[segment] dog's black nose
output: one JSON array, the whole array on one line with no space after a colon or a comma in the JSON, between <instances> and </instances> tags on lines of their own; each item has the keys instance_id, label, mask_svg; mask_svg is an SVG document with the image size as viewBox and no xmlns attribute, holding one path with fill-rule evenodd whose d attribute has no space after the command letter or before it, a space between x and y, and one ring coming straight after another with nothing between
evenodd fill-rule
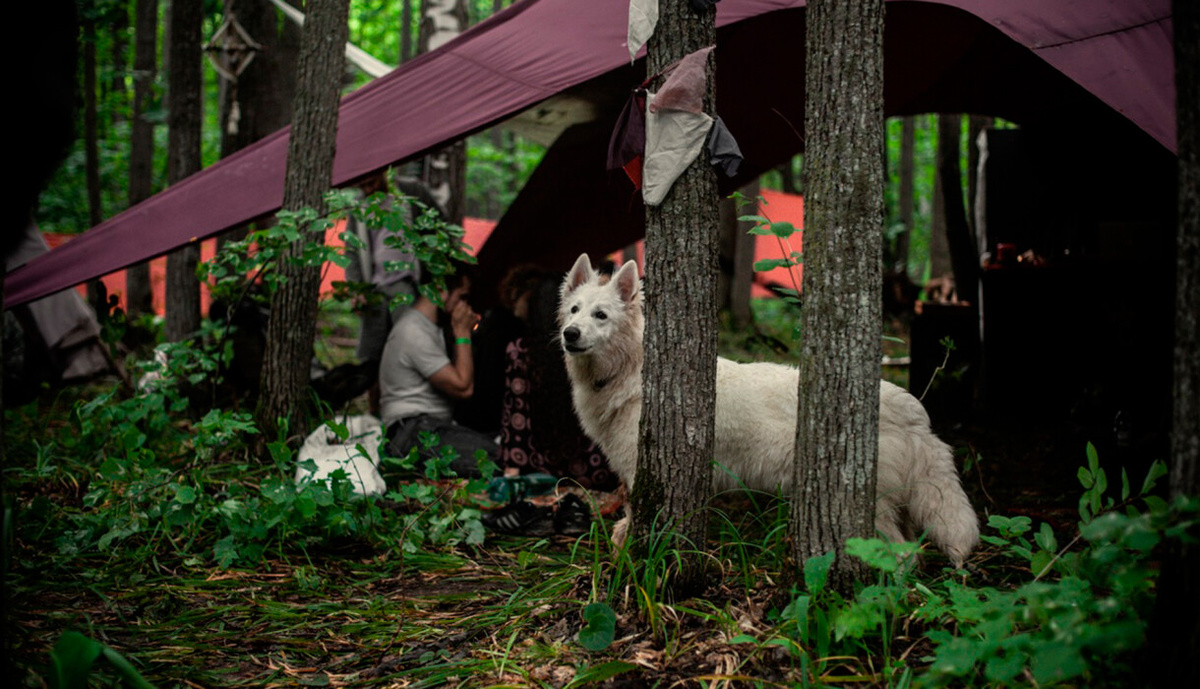
<instances>
[{"instance_id":1,"label":"dog's black nose","mask_svg":"<svg viewBox=\"0 0 1200 689\"><path fill-rule=\"evenodd\" d=\"M579 338L581 333L577 327L573 326L563 329L562 336L566 343L575 343Z\"/></svg>"}]
</instances>

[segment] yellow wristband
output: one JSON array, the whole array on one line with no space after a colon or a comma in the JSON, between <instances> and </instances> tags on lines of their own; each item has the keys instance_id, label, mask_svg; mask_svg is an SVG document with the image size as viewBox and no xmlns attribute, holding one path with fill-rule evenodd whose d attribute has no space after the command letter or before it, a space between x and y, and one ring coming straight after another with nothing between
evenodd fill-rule
<instances>
[{"instance_id":1,"label":"yellow wristband","mask_svg":"<svg viewBox=\"0 0 1200 689\"><path fill-rule=\"evenodd\" d=\"M470 337L458 337L454 340L455 344L465 344L470 345L472 341Z\"/></svg>"}]
</instances>

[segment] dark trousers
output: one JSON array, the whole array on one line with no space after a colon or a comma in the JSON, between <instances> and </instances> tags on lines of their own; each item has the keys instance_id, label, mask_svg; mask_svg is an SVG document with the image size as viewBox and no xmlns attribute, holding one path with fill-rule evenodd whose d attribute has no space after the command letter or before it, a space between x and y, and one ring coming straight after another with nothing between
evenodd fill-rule
<instances>
[{"instance_id":1,"label":"dark trousers","mask_svg":"<svg viewBox=\"0 0 1200 689\"><path fill-rule=\"evenodd\" d=\"M495 463L499 457L500 448L492 438L470 428L457 424L452 420L447 420L427 415L420 415L395 422L387 427L388 451L393 457L406 457L415 446L419 449L421 459L425 460L440 453L441 448L448 446L456 450L459 456L449 465L459 477L474 478L480 477L475 454L480 449ZM438 441L430 448L424 447L421 441L421 433L430 433L438 435Z\"/></svg>"}]
</instances>

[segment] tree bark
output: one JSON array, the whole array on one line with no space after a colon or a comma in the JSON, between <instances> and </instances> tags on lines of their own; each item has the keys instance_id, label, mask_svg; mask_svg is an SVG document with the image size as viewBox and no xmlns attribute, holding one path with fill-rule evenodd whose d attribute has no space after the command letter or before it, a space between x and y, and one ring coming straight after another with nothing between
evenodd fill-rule
<instances>
[{"instance_id":1,"label":"tree bark","mask_svg":"<svg viewBox=\"0 0 1200 689\"><path fill-rule=\"evenodd\" d=\"M402 4L401 16L400 39L400 53L398 63L405 62L413 57L413 17L412 4L413 0L401 0Z\"/></svg>"},{"instance_id":2,"label":"tree bark","mask_svg":"<svg viewBox=\"0 0 1200 689\"><path fill-rule=\"evenodd\" d=\"M445 211L446 222L462 226L465 216L466 160L466 141L462 140L425 157L422 178ZM467 27L468 15L466 0L422 0L422 19L419 38L419 52L423 53L437 48L456 37Z\"/></svg>"},{"instance_id":3,"label":"tree bark","mask_svg":"<svg viewBox=\"0 0 1200 689\"><path fill-rule=\"evenodd\" d=\"M126 34L129 24L129 10L127 0L116 0L106 14L112 41L110 48L111 67L106 92L106 110L112 119L106 123L109 127L125 118L125 100L127 91L125 81L127 66L126 60L127 52Z\"/></svg>"},{"instance_id":4,"label":"tree bark","mask_svg":"<svg viewBox=\"0 0 1200 689\"><path fill-rule=\"evenodd\" d=\"M201 168L202 83L201 78L201 25L203 18L203 0L172 0L169 32L170 38L168 68L169 81L168 110L168 184L177 184ZM200 256L198 243L193 242L169 254L167 261L166 310L166 336L169 341L177 342L187 338L199 328L200 314L199 282L195 273Z\"/></svg>"},{"instance_id":5,"label":"tree bark","mask_svg":"<svg viewBox=\"0 0 1200 689\"><path fill-rule=\"evenodd\" d=\"M324 194L330 188L336 144L338 105L344 67L343 52L348 36L348 0L310 0L303 30L297 73L297 89L293 107L294 119L290 137L283 206L287 210L314 208L323 213L325 209ZM288 258L300 255L307 241L321 241L309 235L292 244L278 270L287 279L272 295L257 417L265 438L275 438L281 420L288 420L292 433L303 437L310 425L302 412L308 388L317 310L321 266L294 266Z\"/></svg>"},{"instance_id":6,"label":"tree bark","mask_svg":"<svg viewBox=\"0 0 1200 689\"><path fill-rule=\"evenodd\" d=\"M1200 496L1200 370L1195 353L1200 350L1200 7L1193 0L1174 0L1173 9L1175 51L1178 148L1178 215L1173 414L1170 457L1170 484L1172 497ZM1179 687L1200 685L1200 618L1193 612L1200 608L1200 545L1180 542L1164 559L1151 635L1152 647L1158 650L1153 667L1157 671L1156 684L1161 687Z\"/></svg>"},{"instance_id":7,"label":"tree bark","mask_svg":"<svg viewBox=\"0 0 1200 689\"><path fill-rule=\"evenodd\" d=\"M979 263L978 244L975 240L973 230L967 219L963 198L960 162L961 115L943 115L938 116L938 165L946 240L959 299L978 306Z\"/></svg>"},{"instance_id":8,"label":"tree bark","mask_svg":"<svg viewBox=\"0 0 1200 689\"><path fill-rule=\"evenodd\" d=\"M807 11L805 238L804 304L801 314L802 337L794 482L799 488L792 506L794 556L798 562L833 551L840 553L847 538L873 536L879 404L883 182L879 157L883 138L883 0L810 0ZM830 574L830 585L845 591L867 572L859 561L839 555Z\"/></svg>"},{"instance_id":9,"label":"tree bark","mask_svg":"<svg viewBox=\"0 0 1200 689\"><path fill-rule=\"evenodd\" d=\"M129 168L129 203L132 207L150 197L153 189L154 125L146 117L147 108L151 101L156 72L156 57L158 22L158 0L137 0L135 11L134 87ZM126 309L130 316L153 313L149 263L143 262L130 267L126 274Z\"/></svg>"},{"instance_id":10,"label":"tree bark","mask_svg":"<svg viewBox=\"0 0 1200 689\"><path fill-rule=\"evenodd\" d=\"M261 47L234 84L223 81L221 112L221 157L226 157L262 139L287 125L291 117L291 102L295 88L295 56L288 54L286 32L296 32L297 27L289 20L284 21L281 29L276 9L262 0L226 0L226 12L234 12L239 23ZM245 238L246 226L238 226L218 238L220 245Z\"/></svg>"},{"instance_id":11,"label":"tree bark","mask_svg":"<svg viewBox=\"0 0 1200 689\"><path fill-rule=\"evenodd\" d=\"M675 584L678 591L695 591L705 580L705 560L695 552L705 547L707 532L706 504L712 493L716 362L716 301L718 197L715 172L703 152L676 182L659 207L646 207L643 397L639 434L639 465L632 502L634 547L644 550L652 534L672 530L684 540L675 544L684 549L684 564ZM658 27L648 43L648 73L655 74L686 55L715 43L715 10L694 13L686 0L661 1ZM710 53L703 111L715 114L715 58Z\"/></svg>"},{"instance_id":12,"label":"tree bark","mask_svg":"<svg viewBox=\"0 0 1200 689\"><path fill-rule=\"evenodd\" d=\"M96 227L103 219L99 157L98 97L97 90L97 5L89 1L83 13L82 34L85 166L85 181L88 203L89 227ZM87 282L87 294L88 302L98 314L104 313L103 294L96 279Z\"/></svg>"},{"instance_id":13,"label":"tree bark","mask_svg":"<svg viewBox=\"0 0 1200 689\"><path fill-rule=\"evenodd\" d=\"M967 218L977 242L979 238L975 214L976 200L978 185L978 170L980 155L978 140L981 133L993 124L994 119L990 117L971 115L968 120L968 139L967 146L968 150L967 191ZM977 245L977 251L982 252L984 248Z\"/></svg>"}]
</instances>

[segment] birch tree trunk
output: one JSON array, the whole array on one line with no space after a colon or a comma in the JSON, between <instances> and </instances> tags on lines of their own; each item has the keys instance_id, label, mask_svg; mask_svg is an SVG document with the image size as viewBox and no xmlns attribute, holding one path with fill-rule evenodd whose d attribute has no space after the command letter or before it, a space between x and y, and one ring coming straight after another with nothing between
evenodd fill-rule
<instances>
[{"instance_id":1,"label":"birch tree trunk","mask_svg":"<svg viewBox=\"0 0 1200 689\"><path fill-rule=\"evenodd\" d=\"M169 76L168 115L169 132L168 143L168 184L176 184L201 169L202 84L201 75L201 25L203 17L203 0L173 0L170 10L168 72ZM187 338L199 328L200 314L199 282L195 273L200 256L198 243L193 242L169 254L167 262L166 309L166 338L174 343Z\"/></svg>"},{"instance_id":2,"label":"birch tree trunk","mask_svg":"<svg viewBox=\"0 0 1200 689\"><path fill-rule=\"evenodd\" d=\"M669 528L682 538L681 548L703 549L706 543L707 523L706 503L712 493L716 363L716 293L718 225L718 198L715 172L703 151L671 188L660 207L646 207L645 277L644 290L645 322L642 413L639 431L639 465L632 502L634 546L644 550L653 531ZM648 73L654 74L688 54L715 43L715 11L694 12L686 0L661 1L659 23L648 45ZM684 567L675 583L680 591L695 590L705 581L704 558L685 552ZM715 114L715 58L710 53L704 102L704 112Z\"/></svg>"},{"instance_id":3,"label":"birch tree trunk","mask_svg":"<svg viewBox=\"0 0 1200 689\"><path fill-rule=\"evenodd\" d=\"M348 35L348 0L309 0L297 71L297 89L293 107L294 118L290 137L283 206L286 211L308 207L325 211L324 194L330 187L336 143L339 95L344 70L343 51ZM278 269L286 279L272 296L262 374L257 420L266 440L275 438L280 419L286 419L293 434L302 437L308 429L308 421L302 412L308 389L310 364L313 353L321 265L304 267L294 265L286 258L300 255L309 236L294 242Z\"/></svg>"},{"instance_id":4,"label":"birch tree trunk","mask_svg":"<svg viewBox=\"0 0 1200 689\"><path fill-rule=\"evenodd\" d=\"M880 161L883 132L883 0L810 0L807 11L806 133L804 270L799 401L794 479L799 488L792 506L794 555L798 562L833 551L840 554L848 537L872 537L874 524L881 342L880 336L883 184ZM844 591L866 571L859 561L839 555L830 574L830 584Z\"/></svg>"},{"instance_id":5,"label":"birch tree trunk","mask_svg":"<svg viewBox=\"0 0 1200 689\"><path fill-rule=\"evenodd\" d=\"M134 206L152 196L153 187L154 124L145 118L156 76L157 64L158 0L137 0L135 10L134 87L129 168L129 205ZM126 274L126 308L130 316L152 313L152 296L149 263L143 262L130 267Z\"/></svg>"},{"instance_id":6,"label":"birch tree trunk","mask_svg":"<svg viewBox=\"0 0 1200 689\"><path fill-rule=\"evenodd\" d=\"M465 214L466 162L466 141L461 140L425 157L422 179L446 212L445 217L447 222L462 226ZM466 0L423 0L422 19L419 37L419 52L424 53L437 48L461 34L468 24L468 6Z\"/></svg>"}]
</instances>

